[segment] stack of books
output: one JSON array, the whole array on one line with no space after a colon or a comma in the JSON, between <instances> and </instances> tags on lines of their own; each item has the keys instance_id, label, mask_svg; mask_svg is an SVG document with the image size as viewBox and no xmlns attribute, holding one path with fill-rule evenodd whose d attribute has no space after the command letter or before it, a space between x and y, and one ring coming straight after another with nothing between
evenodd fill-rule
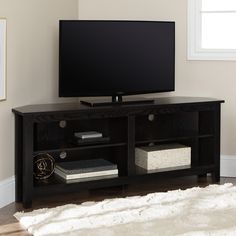
<instances>
[{"instance_id":1,"label":"stack of books","mask_svg":"<svg viewBox=\"0 0 236 236\"><path fill-rule=\"evenodd\" d=\"M76 144L80 145L93 144L106 143L110 141L110 138L108 137L103 137L103 134L99 132L95 131L88 131L86 132L75 132L74 135L74 140Z\"/></svg>"},{"instance_id":2,"label":"stack of books","mask_svg":"<svg viewBox=\"0 0 236 236\"><path fill-rule=\"evenodd\" d=\"M67 162L58 163L55 165L55 169L54 171L56 175L57 175L63 180L67 183L80 182L90 181L95 180L103 179L112 178L118 177L118 170L117 165L110 162L104 159L92 159L88 160L83 160L79 161Z\"/></svg>"},{"instance_id":3,"label":"stack of books","mask_svg":"<svg viewBox=\"0 0 236 236\"><path fill-rule=\"evenodd\" d=\"M95 131L89 131L85 132L76 132L75 131L74 136L81 139L85 139L98 138L102 138L103 136L103 134L99 132Z\"/></svg>"}]
</instances>

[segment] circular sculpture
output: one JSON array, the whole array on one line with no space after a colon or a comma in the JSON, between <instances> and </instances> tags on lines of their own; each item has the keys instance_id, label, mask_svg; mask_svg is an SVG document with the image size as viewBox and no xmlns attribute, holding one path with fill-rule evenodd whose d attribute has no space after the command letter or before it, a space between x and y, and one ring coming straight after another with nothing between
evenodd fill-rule
<instances>
[{"instance_id":1,"label":"circular sculpture","mask_svg":"<svg viewBox=\"0 0 236 236\"><path fill-rule=\"evenodd\" d=\"M49 178L53 173L54 172L54 168L55 162L54 158L50 155L46 153L41 153L34 156L34 175L35 179L42 180Z\"/></svg>"}]
</instances>

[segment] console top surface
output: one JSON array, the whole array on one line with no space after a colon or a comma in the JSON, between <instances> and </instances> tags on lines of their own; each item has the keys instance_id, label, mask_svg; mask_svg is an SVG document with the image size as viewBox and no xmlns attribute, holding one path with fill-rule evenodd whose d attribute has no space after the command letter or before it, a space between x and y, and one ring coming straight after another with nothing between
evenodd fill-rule
<instances>
[{"instance_id":1,"label":"console top surface","mask_svg":"<svg viewBox=\"0 0 236 236\"><path fill-rule=\"evenodd\" d=\"M142 108L146 108L150 107L150 108L169 105L199 104L210 103L222 103L225 101L223 100L211 98L195 97L176 97L172 96L174 97L167 97L155 98L153 103L137 104L111 105L107 106L91 107L84 105L80 104L80 102L74 103L66 103L44 104L40 104L30 105L14 108L12 111L17 114L22 115L32 115L40 113L40 114L45 113L49 113L68 112L89 111L87 112L96 111L107 110L107 111L115 109L123 109Z\"/></svg>"}]
</instances>

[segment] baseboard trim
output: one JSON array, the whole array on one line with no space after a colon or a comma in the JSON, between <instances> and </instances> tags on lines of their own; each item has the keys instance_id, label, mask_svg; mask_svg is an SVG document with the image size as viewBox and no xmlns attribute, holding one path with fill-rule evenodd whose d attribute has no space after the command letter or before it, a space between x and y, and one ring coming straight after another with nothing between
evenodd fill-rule
<instances>
[{"instance_id":1,"label":"baseboard trim","mask_svg":"<svg viewBox=\"0 0 236 236\"><path fill-rule=\"evenodd\" d=\"M13 176L9 178L2 181L0 181L0 208L1 208L15 201L15 177Z\"/></svg>"},{"instance_id":2,"label":"baseboard trim","mask_svg":"<svg viewBox=\"0 0 236 236\"><path fill-rule=\"evenodd\" d=\"M222 155L221 158L221 169L220 176L225 177L236 177L236 155Z\"/></svg>"}]
</instances>

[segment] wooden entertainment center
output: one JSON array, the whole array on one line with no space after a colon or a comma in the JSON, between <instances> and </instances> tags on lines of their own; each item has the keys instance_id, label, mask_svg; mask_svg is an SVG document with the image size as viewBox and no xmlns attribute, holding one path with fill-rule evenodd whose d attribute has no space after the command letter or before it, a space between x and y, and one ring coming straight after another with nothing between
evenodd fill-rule
<instances>
[{"instance_id":1,"label":"wooden entertainment center","mask_svg":"<svg viewBox=\"0 0 236 236\"><path fill-rule=\"evenodd\" d=\"M220 111L222 100L206 98L180 97L157 98L153 103L145 104L122 105L94 107L85 106L78 103L70 104L60 104L30 105L13 109L15 116L15 163L16 185L16 202L22 202L25 208L31 207L33 198L37 197L78 191L82 189L89 189L110 186L130 184L134 182L140 182L153 179L193 175L201 176L211 172L214 183L218 182L220 177ZM35 180L33 174L33 168L34 156L40 153L48 153L58 162L80 160L95 158L103 158L117 164L119 172L119 177L115 178L67 184L60 180L55 174L43 181ZM183 169L145 174L140 174L136 171L135 160L135 147L143 146L151 144L176 143L176 142L191 147L191 167ZM94 130L101 132L111 140L107 143L84 145L75 145L72 141L74 132ZM66 153L66 158L60 159L61 152ZM60 127L60 121L64 121L65 127Z\"/></svg>"}]
</instances>

